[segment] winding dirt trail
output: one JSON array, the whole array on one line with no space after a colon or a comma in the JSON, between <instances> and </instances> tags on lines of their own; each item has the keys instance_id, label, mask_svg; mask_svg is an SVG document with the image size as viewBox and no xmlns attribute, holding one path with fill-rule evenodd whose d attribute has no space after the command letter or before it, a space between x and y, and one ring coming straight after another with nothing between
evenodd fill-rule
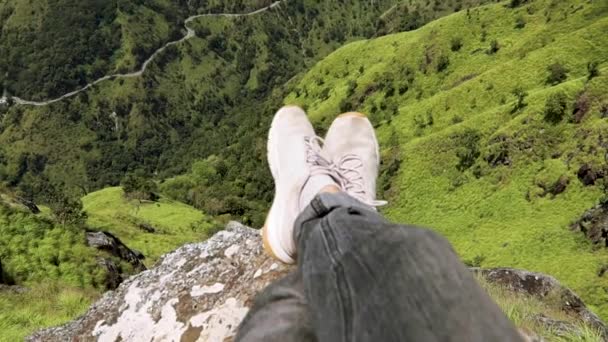
<instances>
[{"instance_id":1,"label":"winding dirt trail","mask_svg":"<svg viewBox=\"0 0 608 342\"><path fill-rule=\"evenodd\" d=\"M74 91L65 94L56 98L44 101L34 101L26 100L15 96L11 97L15 104L37 106L45 106L62 100L76 95L86 90L95 85L110 79L125 78L132 78L141 76L146 70L149 64L161 53L168 47L174 45L181 43L196 36L196 32L188 26L188 23L201 17L241 17L250 16L262 13L279 5L288 0L277 0L270 5L251 12L238 14L227 13L201 14L190 16L184 22L184 26L186 30L186 35L178 40L169 42L158 49L146 60L144 62L139 70L129 73L121 73L106 75ZM5 97L0 98L0 104L9 100Z\"/></svg>"}]
</instances>

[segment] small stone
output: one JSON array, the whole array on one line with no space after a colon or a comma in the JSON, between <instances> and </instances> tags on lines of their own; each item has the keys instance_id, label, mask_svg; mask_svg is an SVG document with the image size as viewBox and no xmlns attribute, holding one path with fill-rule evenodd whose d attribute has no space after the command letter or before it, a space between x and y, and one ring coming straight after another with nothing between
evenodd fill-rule
<instances>
[{"instance_id":1,"label":"small stone","mask_svg":"<svg viewBox=\"0 0 608 342\"><path fill-rule=\"evenodd\" d=\"M263 270L259 269L254 273L253 278L255 279L261 276L262 275L262 271Z\"/></svg>"}]
</instances>

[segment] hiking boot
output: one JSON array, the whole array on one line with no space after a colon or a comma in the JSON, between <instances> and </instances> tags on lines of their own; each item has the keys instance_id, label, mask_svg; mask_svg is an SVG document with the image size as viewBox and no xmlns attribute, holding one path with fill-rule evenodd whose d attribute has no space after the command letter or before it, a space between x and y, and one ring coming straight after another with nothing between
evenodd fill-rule
<instances>
[{"instance_id":1,"label":"hiking boot","mask_svg":"<svg viewBox=\"0 0 608 342\"><path fill-rule=\"evenodd\" d=\"M280 109L275 115L270 128L268 140L268 163L275 182L275 196L262 231L264 246L265 250L273 257L285 263L295 263L296 246L293 236L294 224L297 217L323 187L337 184L328 174L327 166L331 163L322 155L320 145L321 139L317 137L312 126L305 113L300 107L288 106Z\"/></svg>"}]
</instances>

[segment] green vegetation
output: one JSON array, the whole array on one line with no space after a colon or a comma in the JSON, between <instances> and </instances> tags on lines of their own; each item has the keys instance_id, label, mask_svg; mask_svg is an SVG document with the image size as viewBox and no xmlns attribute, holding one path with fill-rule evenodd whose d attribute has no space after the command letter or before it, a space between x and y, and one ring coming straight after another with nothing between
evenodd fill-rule
<instances>
[{"instance_id":1,"label":"green vegetation","mask_svg":"<svg viewBox=\"0 0 608 342\"><path fill-rule=\"evenodd\" d=\"M106 290L106 270L98 265L99 257L112 260L125 273L133 272L129 264L105 253L86 246L84 236L85 230L84 221L75 222L68 219L64 224L57 223L61 218L49 208L41 208L41 214L34 215L9 202L7 196L1 196L0 201L0 283L14 284L27 287L21 292L0 287L0 306L4 309L0 313L0 341L22 340L26 335L39 328L60 324L81 314L102 291ZM162 255L186 243L200 241L214 233L218 226L199 211L184 204L163 198L156 202L128 199L121 188L110 188L87 195L77 207L84 208L87 215L78 214L79 219L87 219L87 227L109 231L114 234L130 247L140 251L146 256L145 263L150 267Z\"/></svg>"},{"instance_id":2,"label":"green vegetation","mask_svg":"<svg viewBox=\"0 0 608 342\"><path fill-rule=\"evenodd\" d=\"M157 202L127 198L121 188L116 187L105 189L89 194L82 199L84 209L88 216L87 224L96 229L107 231L115 235L128 246L143 253L146 258L143 263L151 266L163 255L186 243L202 241L214 233L219 225L198 210L179 202L161 197Z\"/></svg>"},{"instance_id":3,"label":"green vegetation","mask_svg":"<svg viewBox=\"0 0 608 342\"><path fill-rule=\"evenodd\" d=\"M598 342L603 340L600 332L565 313L560 307L560 298L544 298L542 301L538 299L525 294L515 293L511 290L495 284L491 284L482 278L478 278L481 285L502 309L509 318L519 329L527 333L531 332L538 336L543 338L548 341L563 341ZM543 317L560 322L563 322L572 326L573 331L565 332L553 329L537 321L539 317Z\"/></svg>"},{"instance_id":4,"label":"green vegetation","mask_svg":"<svg viewBox=\"0 0 608 342\"><path fill-rule=\"evenodd\" d=\"M608 2L533 0L487 5L439 19L418 30L349 44L327 57L302 78L284 102L303 105L319 127L327 127L335 115L344 109L343 103L369 114L381 140L383 162L380 186L382 194L389 202L383 213L394 221L432 227L449 239L463 259L483 267L509 266L551 274L576 291L601 317L608 318L608 279L597 275L602 266L608 264L608 250L593 245L582 236L569 230L569 225L606 195L602 185L585 187L577 178L577 171L585 162L598 168L605 166L608 92L607 62L608 38L603 32L608 28ZM492 54L485 53L492 40L500 41L500 49ZM595 76L589 80L588 63L597 62ZM525 28L516 28L513 24L520 15L526 20ZM441 55L449 58L449 67L440 72ZM453 52L454 38L461 39L461 48ZM391 88L402 88L404 92L393 92Z\"/></svg>"},{"instance_id":5,"label":"green vegetation","mask_svg":"<svg viewBox=\"0 0 608 342\"><path fill-rule=\"evenodd\" d=\"M215 155L223 167L215 184L208 185L182 181L179 194L175 187L169 192L172 198L185 200L197 208L231 216L253 226L263 225L263 212L271 200L272 180L266 167L259 167L265 159L266 130L272 114L304 71L325 56L347 42L377 35L377 20L386 11L399 16L400 9L393 6L398 0L364 1L341 1L290 0L285 3L259 15L243 17L201 17L188 25L197 31L197 37L167 49L154 60L142 77L111 80L100 84L72 98L44 107L13 106L0 113L0 181L19 190L38 203L49 203L49 196L59 191L74 200L103 187L120 185L127 173L143 172L159 181L189 172L193 164ZM131 70L145 53L133 53L135 44L143 44L148 47L157 46L174 32L177 18L183 18L184 9L175 12L169 2L161 0L147 0L124 11L127 2L119 1L119 11L112 23L118 23L122 33L120 47L110 59L111 68ZM236 1L190 2L190 12L241 12L267 5L267 1ZM33 89L65 89L51 81L23 82L10 74L9 91L25 98L29 94L16 88L22 83ZM434 14L432 8L425 6L425 15L419 24L456 9L459 3L467 6L473 2L458 0ZM20 11L12 11L3 30L10 30ZM3 8L21 8L21 0L5 0ZM0 36L0 44L11 45L11 34ZM44 54L27 54L41 60L33 64L44 64ZM14 63L0 61L0 67L15 69ZM33 98L41 98L52 94L30 92ZM438 67L448 70L451 60ZM316 82L323 82L324 75L320 75ZM37 49L34 44L23 49ZM393 89L405 92L404 87Z\"/></svg>"},{"instance_id":6,"label":"green vegetation","mask_svg":"<svg viewBox=\"0 0 608 342\"><path fill-rule=\"evenodd\" d=\"M0 4L0 51L7 52L0 55L0 94L4 86L12 94L26 99L40 100L61 95L71 91L107 74L132 72L139 68L146 58L167 41L180 39L183 35L183 20L189 15L199 13L244 12L263 6L264 0L192 1L142 0L138 1L122 0L105 1L89 0L40 0L36 1L20 0L2 0Z\"/></svg>"},{"instance_id":7,"label":"green vegetation","mask_svg":"<svg viewBox=\"0 0 608 342\"><path fill-rule=\"evenodd\" d=\"M77 226L67 225L60 225L46 219L37 217L28 213L12 209L5 205L0 203L0 255L5 283L29 284L48 281L59 281L72 286L85 288L92 287L103 288L106 272L99 268L95 259L97 253L84 244L84 231Z\"/></svg>"},{"instance_id":8,"label":"green vegetation","mask_svg":"<svg viewBox=\"0 0 608 342\"><path fill-rule=\"evenodd\" d=\"M91 290L84 290L80 288L67 286L63 284L45 282L34 286L22 293L11 290L0 290L0 305L3 309L0 313L0 341L5 342L21 341L32 332L42 328L61 324L82 314L99 295L97 291Z\"/></svg>"}]
</instances>

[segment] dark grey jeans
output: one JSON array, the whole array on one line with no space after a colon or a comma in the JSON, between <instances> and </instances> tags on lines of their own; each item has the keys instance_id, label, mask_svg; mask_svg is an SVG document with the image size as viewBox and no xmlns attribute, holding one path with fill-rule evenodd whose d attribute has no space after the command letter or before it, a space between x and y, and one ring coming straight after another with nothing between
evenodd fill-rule
<instances>
[{"instance_id":1,"label":"dark grey jeans","mask_svg":"<svg viewBox=\"0 0 608 342\"><path fill-rule=\"evenodd\" d=\"M330 342L353 341L522 341L517 330L500 309L477 283L470 271L462 264L450 245L446 240L429 230L389 223L377 213L344 193L332 194L325 193L317 196L297 219L294 233L298 246L298 267L296 271L268 287L257 297L251 310L240 325L236 341L325 341Z\"/></svg>"}]
</instances>

